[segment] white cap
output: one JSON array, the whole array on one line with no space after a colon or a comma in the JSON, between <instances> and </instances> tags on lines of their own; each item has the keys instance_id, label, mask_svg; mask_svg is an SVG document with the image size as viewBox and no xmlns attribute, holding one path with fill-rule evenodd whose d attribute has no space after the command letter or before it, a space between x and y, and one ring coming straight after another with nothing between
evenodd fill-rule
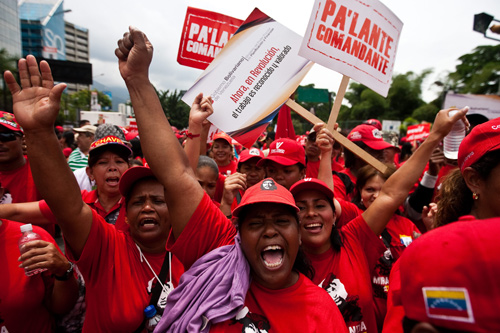
<instances>
[{"instance_id":1,"label":"white cap","mask_svg":"<svg viewBox=\"0 0 500 333\"><path fill-rule=\"evenodd\" d=\"M23 233L28 231L32 231L33 229L32 224L25 224L21 226L20 227L21 232L23 232Z\"/></svg>"}]
</instances>

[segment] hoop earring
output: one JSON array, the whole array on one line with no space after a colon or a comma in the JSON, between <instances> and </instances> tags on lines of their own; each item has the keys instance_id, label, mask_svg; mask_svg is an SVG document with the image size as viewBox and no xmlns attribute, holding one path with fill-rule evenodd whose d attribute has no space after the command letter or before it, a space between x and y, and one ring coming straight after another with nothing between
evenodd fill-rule
<instances>
[{"instance_id":1,"label":"hoop earring","mask_svg":"<svg viewBox=\"0 0 500 333\"><path fill-rule=\"evenodd\" d=\"M479 194L478 194L474 192L473 192L472 196L473 200L478 200L479 198Z\"/></svg>"}]
</instances>

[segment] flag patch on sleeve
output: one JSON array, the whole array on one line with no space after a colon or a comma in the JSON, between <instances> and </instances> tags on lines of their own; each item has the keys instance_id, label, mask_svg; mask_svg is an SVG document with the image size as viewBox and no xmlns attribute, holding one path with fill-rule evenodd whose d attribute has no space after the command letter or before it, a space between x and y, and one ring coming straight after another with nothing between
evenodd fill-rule
<instances>
[{"instance_id":1,"label":"flag patch on sleeve","mask_svg":"<svg viewBox=\"0 0 500 333\"><path fill-rule=\"evenodd\" d=\"M468 292L466 288L452 288L424 287L422 289L428 317L447 320L474 323L474 318Z\"/></svg>"}]
</instances>

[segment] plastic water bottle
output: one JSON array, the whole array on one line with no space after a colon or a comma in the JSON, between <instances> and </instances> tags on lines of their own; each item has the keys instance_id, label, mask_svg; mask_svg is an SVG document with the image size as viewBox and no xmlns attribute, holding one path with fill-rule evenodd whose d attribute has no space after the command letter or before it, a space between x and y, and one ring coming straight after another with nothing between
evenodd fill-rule
<instances>
[{"instance_id":1,"label":"plastic water bottle","mask_svg":"<svg viewBox=\"0 0 500 333\"><path fill-rule=\"evenodd\" d=\"M25 224L20 227L22 234L18 242L18 243L21 255L22 254L27 251L26 250L24 246L27 243L36 240L40 240L42 239L40 235L34 232L33 233L33 229L32 224ZM42 272L47 270L46 268L40 269L29 270L28 272L25 267L25 272L26 276L31 276Z\"/></svg>"},{"instance_id":2,"label":"plastic water bottle","mask_svg":"<svg viewBox=\"0 0 500 333\"><path fill-rule=\"evenodd\" d=\"M450 159L457 160L459 147L461 143L465 136L466 132L465 125L462 120L458 120L453 126L451 130L448 135L444 138L443 143L443 152L446 158ZM449 112L450 118L460 110L454 110ZM463 109L468 109L469 107L467 106Z\"/></svg>"},{"instance_id":3,"label":"plastic water bottle","mask_svg":"<svg viewBox=\"0 0 500 333\"><path fill-rule=\"evenodd\" d=\"M146 321L145 326L147 332L153 332L156 326L160 321L161 317L161 315L157 314L156 308L152 305L148 305L145 309L144 312L146 317Z\"/></svg>"}]
</instances>

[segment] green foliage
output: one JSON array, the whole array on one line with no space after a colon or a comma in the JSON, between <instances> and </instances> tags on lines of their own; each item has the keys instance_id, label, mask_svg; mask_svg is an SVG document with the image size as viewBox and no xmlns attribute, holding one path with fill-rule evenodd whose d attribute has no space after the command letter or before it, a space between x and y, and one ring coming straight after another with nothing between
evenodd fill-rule
<instances>
[{"instance_id":1,"label":"green foliage","mask_svg":"<svg viewBox=\"0 0 500 333\"><path fill-rule=\"evenodd\" d=\"M339 120L345 123L343 127L350 127L347 123L353 124L356 120L358 123L371 118L393 120L403 119L412 115L414 111L426 104L421 98L422 92L421 88L423 80L431 73L431 70L425 70L420 74L416 74L410 71L404 74L395 75L386 99L365 86L356 82L350 82L349 89L345 94L345 98L352 107L342 109L339 115ZM416 114L421 116L421 113Z\"/></svg>"},{"instance_id":2,"label":"green foliage","mask_svg":"<svg viewBox=\"0 0 500 333\"><path fill-rule=\"evenodd\" d=\"M67 109L71 111L76 111L80 110L89 111L91 108L90 101L91 103L91 95L92 91L85 89L73 93L67 96ZM101 92L94 89L93 91L98 91L98 102L101 106L101 108L107 107L111 107L112 103L109 97L105 94Z\"/></svg>"},{"instance_id":3,"label":"green foliage","mask_svg":"<svg viewBox=\"0 0 500 333\"><path fill-rule=\"evenodd\" d=\"M440 108L435 105L431 103L430 103L423 105L418 108L413 112L411 116L412 118L420 120L420 121L433 122L437 113L439 112Z\"/></svg>"},{"instance_id":4,"label":"green foliage","mask_svg":"<svg viewBox=\"0 0 500 333\"><path fill-rule=\"evenodd\" d=\"M499 87L500 75L500 45L491 46L487 45L476 47L472 53L466 54L459 58L460 64L457 65L455 72L448 74L451 81L450 89L458 93L487 94L496 94L500 91Z\"/></svg>"},{"instance_id":5,"label":"green foliage","mask_svg":"<svg viewBox=\"0 0 500 333\"><path fill-rule=\"evenodd\" d=\"M184 103L181 99L183 95L181 91L177 92L177 90L170 92L170 90L163 91L154 89L158 96L164 112L171 125L176 127L179 129L187 128L188 124L190 107Z\"/></svg>"},{"instance_id":6,"label":"green foliage","mask_svg":"<svg viewBox=\"0 0 500 333\"><path fill-rule=\"evenodd\" d=\"M1 93L0 100L0 110L5 111L12 112L12 97L8 88L5 83L3 76L3 73L7 70L11 71L15 75L17 71L16 63L17 59L9 54L6 49L2 48L0 51L0 72L2 77L0 95Z\"/></svg>"}]
</instances>

